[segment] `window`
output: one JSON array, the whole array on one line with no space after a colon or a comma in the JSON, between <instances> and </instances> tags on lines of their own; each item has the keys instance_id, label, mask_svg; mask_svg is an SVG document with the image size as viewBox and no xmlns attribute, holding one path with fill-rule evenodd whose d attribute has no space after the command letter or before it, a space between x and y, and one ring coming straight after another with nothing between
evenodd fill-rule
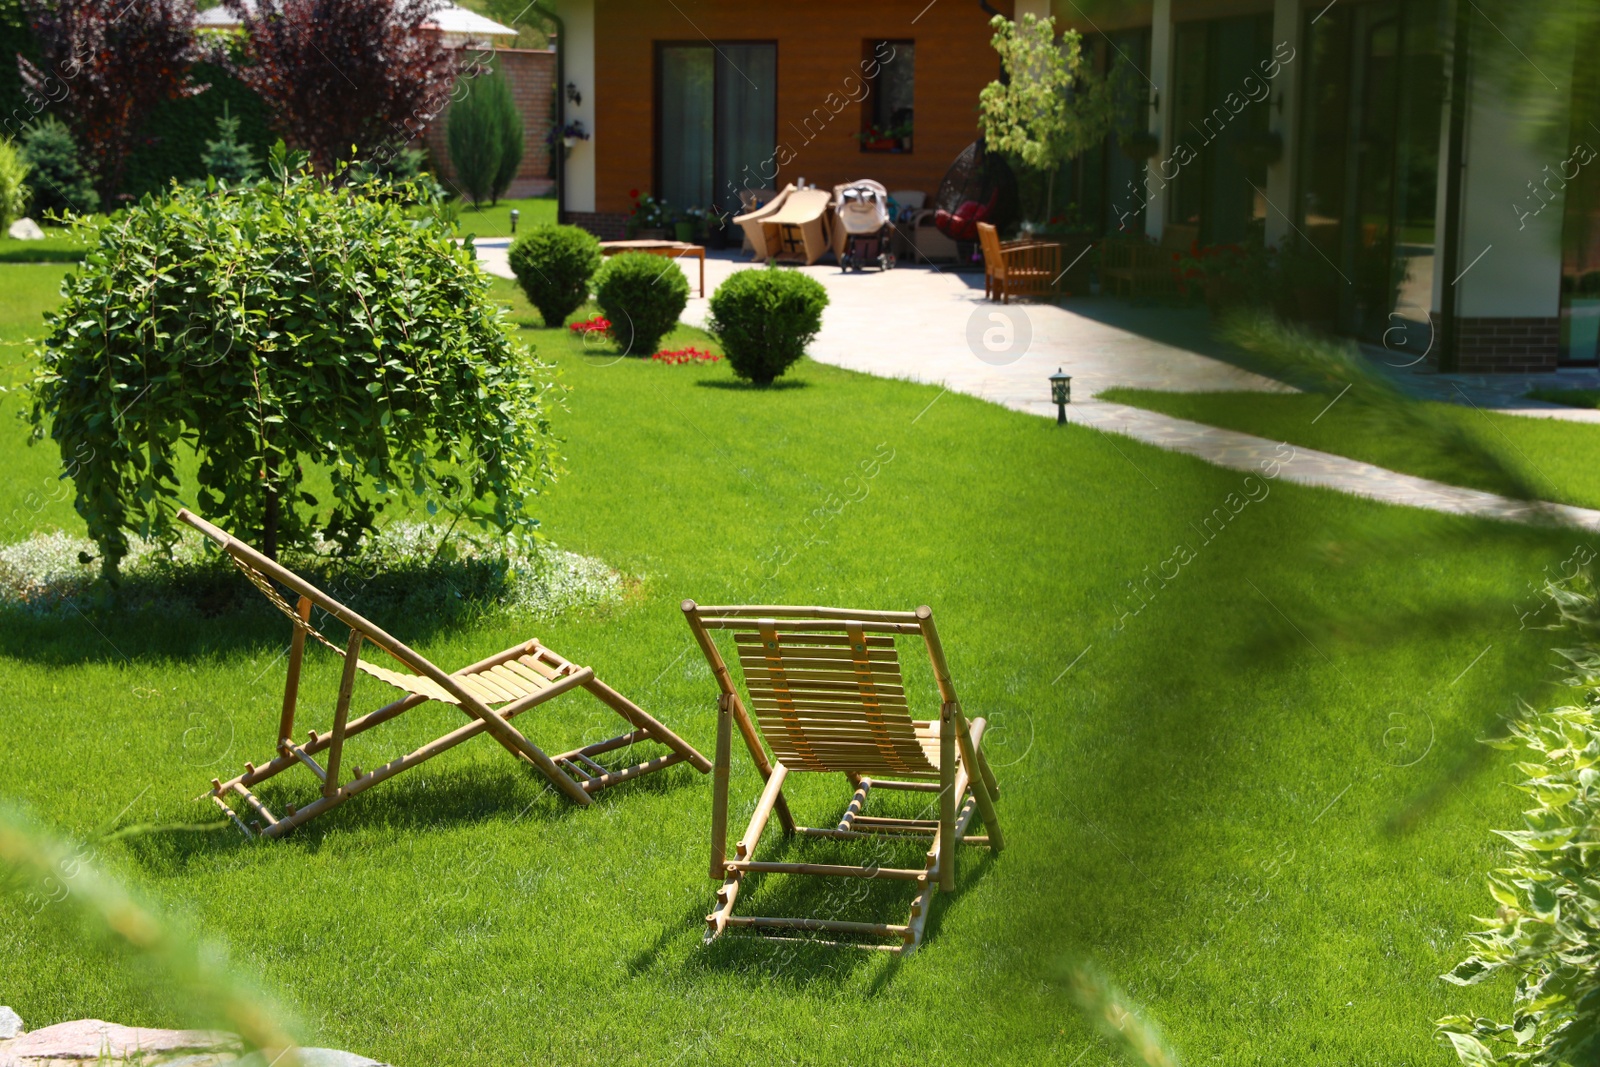
<instances>
[{"instance_id":1,"label":"window","mask_svg":"<svg viewBox=\"0 0 1600 1067\"><path fill-rule=\"evenodd\" d=\"M862 102L862 128L858 136L863 152L908 152L912 151L915 68L915 45L913 40L880 40L864 41L862 69L866 76L867 95Z\"/></svg>"}]
</instances>

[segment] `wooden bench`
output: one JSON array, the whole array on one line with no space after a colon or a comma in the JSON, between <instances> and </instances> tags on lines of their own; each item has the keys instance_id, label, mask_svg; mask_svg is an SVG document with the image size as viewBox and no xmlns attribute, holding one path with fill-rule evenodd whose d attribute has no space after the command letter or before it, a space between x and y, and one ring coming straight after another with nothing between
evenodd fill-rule
<instances>
[{"instance_id":1,"label":"wooden bench","mask_svg":"<svg viewBox=\"0 0 1600 1067\"><path fill-rule=\"evenodd\" d=\"M1187 253L1198 239L1199 226L1184 224L1169 224L1164 227L1160 244L1154 244L1137 237L1108 237L1103 245L1101 274L1109 292L1122 290L1130 297L1152 292L1165 293L1173 290L1175 278L1174 256Z\"/></svg>"},{"instance_id":2,"label":"wooden bench","mask_svg":"<svg viewBox=\"0 0 1600 1067\"><path fill-rule=\"evenodd\" d=\"M609 256L625 252L640 252L673 258L693 257L699 259L699 296L705 297L705 248L691 243L672 241L643 239L639 240L600 241L602 255Z\"/></svg>"}]
</instances>

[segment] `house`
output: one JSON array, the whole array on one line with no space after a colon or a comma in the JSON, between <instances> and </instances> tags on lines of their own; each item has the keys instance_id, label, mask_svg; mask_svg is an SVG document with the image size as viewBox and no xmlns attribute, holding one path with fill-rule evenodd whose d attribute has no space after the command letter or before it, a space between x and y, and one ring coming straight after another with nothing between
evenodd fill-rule
<instances>
[{"instance_id":1,"label":"house","mask_svg":"<svg viewBox=\"0 0 1600 1067\"><path fill-rule=\"evenodd\" d=\"M564 162L563 217L606 237L622 236L634 192L652 192L680 210L691 207L738 211L740 190L774 188L800 180L823 187L861 178L877 179L891 190L921 190L931 197L956 156L978 136L977 94L1000 73L988 23L994 13L1013 14L1012 1L948 0L818 0L789 4L761 4L740 0L556 0L564 89L562 125L580 121L590 138L573 145Z\"/></svg>"},{"instance_id":2,"label":"house","mask_svg":"<svg viewBox=\"0 0 1600 1067\"><path fill-rule=\"evenodd\" d=\"M1258 233L1273 247L1287 243L1329 283L1313 293L1341 331L1387 349L1385 359L1397 366L1429 364L1463 372L1538 371L1595 363L1600 336L1600 117L1594 104L1600 83L1589 60L1598 41L1572 41L1561 20L1592 0L1548 0L1526 5L1481 0L1054 0L1058 29L1076 28L1104 62L1132 64L1143 99L1134 125L1155 135L1155 155L1138 162L1112 149L1079 161L1072 194L1107 232L1130 229L1158 238L1170 223L1198 226L1201 242L1230 242Z\"/></svg>"}]
</instances>

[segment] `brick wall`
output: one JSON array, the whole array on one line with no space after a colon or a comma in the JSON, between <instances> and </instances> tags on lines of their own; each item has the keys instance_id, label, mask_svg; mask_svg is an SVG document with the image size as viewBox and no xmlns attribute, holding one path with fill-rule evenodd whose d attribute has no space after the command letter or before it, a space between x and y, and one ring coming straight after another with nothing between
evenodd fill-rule
<instances>
[{"instance_id":1,"label":"brick wall","mask_svg":"<svg viewBox=\"0 0 1600 1067\"><path fill-rule=\"evenodd\" d=\"M1459 373L1529 373L1553 371L1558 367L1560 328L1559 318L1553 317L1464 317L1457 320L1457 368Z\"/></svg>"},{"instance_id":2,"label":"brick wall","mask_svg":"<svg viewBox=\"0 0 1600 1067\"><path fill-rule=\"evenodd\" d=\"M553 195L555 183L551 175L551 147L547 140L553 120L556 62L554 50L498 49L495 54L509 84L515 104L523 119L524 154L517 174L505 196L512 198ZM455 170L450 160L446 138L447 106L428 127L425 138L434 171L446 188L454 188ZM463 49L457 52L458 67L471 61L479 53Z\"/></svg>"},{"instance_id":3,"label":"brick wall","mask_svg":"<svg viewBox=\"0 0 1600 1067\"><path fill-rule=\"evenodd\" d=\"M620 212L569 212L563 213L562 222L583 228L602 240L617 240L626 238L626 225L629 214Z\"/></svg>"}]
</instances>

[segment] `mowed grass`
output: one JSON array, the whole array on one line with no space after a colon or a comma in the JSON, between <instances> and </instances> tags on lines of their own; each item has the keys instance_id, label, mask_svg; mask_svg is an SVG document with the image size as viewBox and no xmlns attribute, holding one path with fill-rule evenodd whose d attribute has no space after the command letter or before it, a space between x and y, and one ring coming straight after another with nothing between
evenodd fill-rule
<instances>
[{"instance_id":1,"label":"mowed grass","mask_svg":"<svg viewBox=\"0 0 1600 1067\"><path fill-rule=\"evenodd\" d=\"M1551 635L1521 627L1511 599L1571 557L1579 537L1452 519L1264 480L934 389L802 363L773 390L739 386L724 365L667 366L585 350L562 330L518 329L571 387L556 426L566 440L566 475L535 505L555 543L604 558L640 582L622 605L551 619L484 618L462 627L415 617L376 620L443 665L460 665L533 635L585 665L711 753L717 690L681 619L680 599L934 609L966 713L986 717L1008 849L961 855L957 892L937 897L925 947L913 958L734 939L700 943L714 885L707 875L711 782L684 766L606 792L578 811L488 740L479 737L272 844L175 827L213 822L206 784L270 755L287 629L260 616L140 615L0 619L0 682L8 695L0 789L59 833L89 840L92 860L133 882L172 919L221 944L295 1015L303 1039L406 1065L518 1063L1122 1063L1067 999L1065 969L1085 956L1109 971L1189 1062L1262 1065L1448 1064L1430 1029L1443 1013L1504 1010L1510 988L1454 989L1438 980L1489 903L1483 877L1501 855L1489 830L1516 824L1509 761L1477 743L1517 701L1549 699ZM138 970L71 935L54 907L0 922L0 997L34 1027L83 1015L155 1026L186 1022L182 1008L144 991ZM908 891L771 878L744 897L760 910L903 922ZM616 721L582 694L517 720L545 747L608 735ZM368 767L459 722L459 712L433 707L366 737L347 758ZM849 795L844 780L800 775L789 792L801 821L828 826ZM336 657L312 649L300 728L327 728L338 677ZM759 780L741 756L733 777L736 833L755 802ZM920 713L935 712L927 668L907 658ZM822 858L827 850L783 842L773 829L763 854ZM20 428L0 424L6 469L25 456ZM0 267L0 293L49 280ZM538 321L509 286L496 286L519 320ZM53 509L34 528L78 527ZM305 775L276 802L312 796ZM388 698L361 678L363 707ZM103 840L96 831L157 827Z\"/></svg>"},{"instance_id":2,"label":"mowed grass","mask_svg":"<svg viewBox=\"0 0 1600 1067\"><path fill-rule=\"evenodd\" d=\"M557 215L556 200L552 197L512 199L501 199L498 204L477 206L468 201L462 201L457 219L457 230L462 236L471 235L486 238L500 238L512 236L510 214L513 209L520 211L516 234L526 233L532 226L555 223Z\"/></svg>"},{"instance_id":3,"label":"mowed grass","mask_svg":"<svg viewBox=\"0 0 1600 1067\"><path fill-rule=\"evenodd\" d=\"M1505 480L1467 459L1440 455L1437 449L1417 448L1414 438L1394 432L1392 412L1376 411L1350 398L1339 399L1319 393L1277 394L1250 392L1182 393L1112 388L1098 398L1366 461L1386 468L1469 488L1502 491ZM1600 509L1600 425L1497 413L1470 406L1418 401L1433 416L1459 426L1545 500Z\"/></svg>"}]
</instances>

